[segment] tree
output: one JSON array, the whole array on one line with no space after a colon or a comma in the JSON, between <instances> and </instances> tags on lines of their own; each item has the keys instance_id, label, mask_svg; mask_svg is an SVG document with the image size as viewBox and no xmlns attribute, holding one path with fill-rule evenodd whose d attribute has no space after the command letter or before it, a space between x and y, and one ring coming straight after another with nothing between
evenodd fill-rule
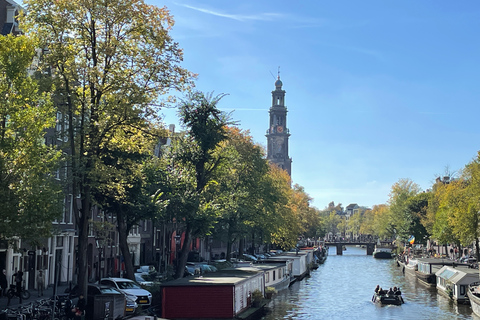
<instances>
[{"instance_id":1,"label":"tree","mask_svg":"<svg viewBox=\"0 0 480 320\"><path fill-rule=\"evenodd\" d=\"M401 179L393 185L389 196L390 226L390 236L396 233L398 238L406 241L412 233L412 229L410 223L412 220L411 212L407 210L408 199L418 194L421 189L416 183L408 179Z\"/></svg>"},{"instance_id":2,"label":"tree","mask_svg":"<svg viewBox=\"0 0 480 320\"><path fill-rule=\"evenodd\" d=\"M340 225L341 221L342 218L335 212L337 211L331 211L326 213L329 215L326 218L326 231L332 233L332 235L336 236L337 233L341 231L338 226Z\"/></svg>"},{"instance_id":3,"label":"tree","mask_svg":"<svg viewBox=\"0 0 480 320\"><path fill-rule=\"evenodd\" d=\"M263 212L261 209L262 201L264 197L262 185L262 180L268 172L269 168L267 162L264 158L264 154L260 146L255 144L248 131L242 131L235 127L229 127L228 130L229 139L223 142L222 146L221 156L226 159L220 167L219 172L218 184L215 188L219 197L218 201L219 219L215 226L215 236L223 240L227 243L226 259L230 261L231 255L231 247L233 243L239 239L242 239L253 230L260 229L261 234L265 234L265 230L262 230L262 226L256 223L260 219Z\"/></svg>"},{"instance_id":4,"label":"tree","mask_svg":"<svg viewBox=\"0 0 480 320\"><path fill-rule=\"evenodd\" d=\"M375 219L375 215L372 209L368 209L370 210L366 210L363 216L363 218L360 225L360 230L358 231L362 234L371 235L377 234L374 227Z\"/></svg>"},{"instance_id":5,"label":"tree","mask_svg":"<svg viewBox=\"0 0 480 320\"><path fill-rule=\"evenodd\" d=\"M363 217L361 213L360 212L356 212L350 217L347 223L347 230L348 232L354 234L352 235L357 235L360 233L360 229L363 221Z\"/></svg>"},{"instance_id":6,"label":"tree","mask_svg":"<svg viewBox=\"0 0 480 320\"><path fill-rule=\"evenodd\" d=\"M177 140L170 150L167 176L162 191L167 202L166 212L178 225L183 230L184 236L179 256L177 260L175 278L182 278L184 271L193 237L201 237L209 233L216 219L217 212L216 207L216 197L209 187L217 184L218 170L224 159L219 156L220 143L228 139L227 127L231 122L228 115L221 112L216 106L224 95L213 97L200 92L194 92L189 95L187 100L182 101L179 107L179 113L181 121L186 130L185 137Z\"/></svg>"},{"instance_id":7,"label":"tree","mask_svg":"<svg viewBox=\"0 0 480 320\"><path fill-rule=\"evenodd\" d=\"M112 136L105 147L96 165L96 183L92 189L92 193L96 201L104 211L108 212L116 217L116 227L119 237L119 247L124 258L126 277L133 280L135 279L132 259L127 241L128 235L132 228L142 220L156 220L161 208L156 206L152 198L155 192L152 181L148 177L148 172L151 167L149 162L153 161L154 144L158 140L159 130L149 127L147 122L142 130L131 128L125 131L122 127L112 132Z\"/></svg>"},{"instance_id":8,"label":"tree","mask_svg":"<svg viewBox=\"0 0 480 320\"><path fill-rule=\"evenodd\" d=\"M2 217L0 221L0 239L7 240L18 237L36 244L43 238L51 236L52 228L51 222L60 216L62 208L61 185L54 180L54 170L58 167L61 154L55 147L46 145L44 136L46 130L53 127L55 122L55 112L49 94L40 92L38 84L29 72L35 56L36 40L22 35L18 36L7 35L0 37L0 196L2 207Z\"/></svg>"},{"instance_id":9,"label":"tree","mask_svg":"<svg viewBox=\"0 0 480 320\"><path fill-rule=\"evenodd\" d=\"M429 202L429 206L427 210L427 215L428 221L427 228L431 220L434 220L431 230L432 237L442 244L446 244L454 242L457 242L453 230L449 217L452 213L451 208L448 202L448 191L449 183L445 183L442 181L437 181L433 187L433 195Z\"/></svg>"},{"instance_id":10,"label":"tree","mask_svg":"<svg viewBox=\"0 0 480 320\"><path fill-rule=\"evenodd\" d=\"M145 4L142 0L111 1L107 0L92 1L78 0L26 0L26 23L23 27L28 34L35 33L40 37L42 48L46 48L45 65L52 68L57 89L56 98L58 109L63 115L65 133L68 140L69 163L72 169L72 192L80 197L82 205L72 202L78 236L79 253L78 258L78 278L80 290L86 293L87 277L87 250L90 214L92 206L92 190L96 183L95 177L97 165L114 131L141 128L146 118L153 118L158 110L156 103L159 96L167 94L170 89L185 89L193 75L180 66L182 51L169 35L174 20L166 9Z\"/></svg>"},{"instance_id":11,"label":"tree","mask_svg":"<svg viewBox=\"0 0 480 320\"><path fill-rule=\"evenodd\" d=\"M426 239L430 237L430 236L422 222L426 219L429 200L434 196L430 193L420 193L416 195L411 197L407 200L406 207L407 212L406 213L410 218L410 225L409 229L411 234L415 237L417 243L421 243L426 244Z\"/></svg>"},{"instance_id":12,"label":"tree","mask_svg":"<svg viewBox=\"0 0 480 320\"><path fill-rule=\"evenodd\" d=\"M391 221L391 214L388 205L384 204L374 205L372 209L374 225L373 230L374 228L374 234L380 237L390 237L393 233L393 229Z\"/></svg>"},{"instance_id":13,"label":"tree","mask_svg":"<svg viewBox=\"0 0 480 320\"><path fill-rule=\"evenodd\" d=\"M295 184L292 189L292 201L294 213L297 217L300 227L300 234L301 234L308 238L314 238L318 236L318 232L320 228L320 218L318 210L310 206L312 199L305 191L303 187L297 184Z\"/></svg>"},{"instance_id":14,"label":"tree","mask_svg":"<svg viewBox=\"0 0 480 320\"><path fill-rule=\"evenodd\" d=\"M256 222L264 229L266 234L270 235L270 242L284 250L291 249L297 245L298 237L301 233L300 223L292 208L292 198L291 179L287 172L274 164L270 164L270 168L269 173L265 176L264 195L265 196L262 205L264 211L261 220Z\"/></svg>"},{"instance_id":15,"label":"tree","mask_svg":"<svg viewBox=\"0 0 480 320\"><path fill-rule=\"evenodd\" d=\"M476 253L477 259L480 259L479 239L480 235L480 151L476 158L466 165L459 179L450 182L446 188L446 196L445 201L452 213L449 217L449 224L451 225L453 233L462 245L469 245L473 242L475 242Z\"/></svg>"}]
</instances>

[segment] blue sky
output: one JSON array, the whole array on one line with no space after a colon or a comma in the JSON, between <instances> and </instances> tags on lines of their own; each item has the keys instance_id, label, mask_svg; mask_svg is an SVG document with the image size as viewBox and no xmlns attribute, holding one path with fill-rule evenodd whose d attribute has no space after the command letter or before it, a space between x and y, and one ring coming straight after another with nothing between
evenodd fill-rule
<instances>
[{"instance_id":1,"label":"blue sky","mask_svg":"<svg viewBox=\"0 0 480 320\"><path fill-rule=\"evenodd\" d=\"M480 1L474 1L272 1L268 0L256 1L170 1L146 0L151 4L168 7L177 22L171 34L184 50L184 67L198 74L197 89L205 92L228 93L218 106L225 111L235 110L232 117L239 121L241 129L249 129L256 142L265 146L272 92L279 65L288 111L287 125L291 134L289 142L293 182L302 186L313 199L313 205L322 210L330 202L368 206L387 203L391 186L401 178L408 178L419 184L422 189L430 188L436 176L443 175L447 167L451 171L459 171L476 156L480 146L479 128L480 74ZM165 123L176 123L174 111L165 110Z\"/></svg>"}]
</instances>

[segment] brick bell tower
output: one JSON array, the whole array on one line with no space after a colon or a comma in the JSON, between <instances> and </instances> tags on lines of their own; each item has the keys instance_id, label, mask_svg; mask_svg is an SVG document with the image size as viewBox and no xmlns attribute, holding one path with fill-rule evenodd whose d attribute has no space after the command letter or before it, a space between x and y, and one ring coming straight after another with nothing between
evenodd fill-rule
<instances>
[{"instance_id":1,"label":"brick bell tower","mask_svg":"<svg viewBox=\"0 0 480 320\"><path fill-rule=\"evenodd\" d=\"M266 133L267 141L267 160L275 164L279 167L287 171L287 172L291 177L291 166L292 160L289 156L288 151L288 142L290 134L287 125L287 109L285 105L285 91L281 89L283 84L280 79L280 75L278 73L278 78L275 83L275 89L272 93L272 105L269 111L270 117L269 128Z\"/></svg>"}]
</instances>

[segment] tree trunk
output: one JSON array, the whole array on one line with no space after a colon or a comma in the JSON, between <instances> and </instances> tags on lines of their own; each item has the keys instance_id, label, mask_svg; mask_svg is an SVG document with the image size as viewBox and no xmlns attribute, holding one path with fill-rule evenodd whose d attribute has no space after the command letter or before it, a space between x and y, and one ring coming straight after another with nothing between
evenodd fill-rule
<instances>
[{"instance_id":1,"label":"tree trunk","mask_svg":"<svg viewBox=\"0 0 480 320\"><path fill-rule=\"evenodd\" d=\"M175 278L183 278L186 265L188 259L188 255L190 251L190 246L192 239L191 231L192 229L188 224L185 232L185 236L182 248L181 249L180 254L177 259L177 263L175 275Z\"/></svg>"},{"instance_id":2,"label":"tree trunk","mask_svg":"<svg viewBox=\"0 0 480 320\"><path fill-rule=\"evenodd\" d=\"M243 256L244 252L245 241L245 237L242 236L239 241L239 256Z\"/></svg>"},{"instance_id":3,"label":"tree trunk","mask_svg":"<svg viewBox=\"0 0 480 320\"><path fill-rule=\"evenodd\" d=\"M480 255L479 240L478 235L476 238L475 236L475 241L476 253L476 257L477 261L480 261Z\"/></svg>"},{"instance_id":4,"label":"tree trunk","mask_svg":"<svg viewBox=\"0 0 480 320\"><path fill-rule=\"evenodd\" d=\"M133 263L128 244L127 240L128 236L128 232L126 224L123 213L117 213L117 230L119 234L119 246L122 254L124 258L125 267L126 271L126 278L133 280L135 280Z\"/></svg>"},{"instance_id":5,"label":"tree trunk","mask_svg":"<svg viewBox=\"0 0 480 320\"><path fill-rule=\"evenodd\" d=\"M78 285L81 291L84 295L86 299L87 296L88 272L87 255L88 243L89 225L88 220L91 209L90 192L90 188L86 186L83 194L82 205L79 214L79 225L77 226L78 232Z\"/></svg>"},{"instance_id":6,"label":"tree trunk","mask_svg":"<svg viewBox=\"0 0 480 320\"><path fill-rule=\"evenodd\" d=\"M226 261L230 261L231 259L231 251L232 243L230 239L230 237L227 241L227 246L226 257Z\"/></svg>"},{"instance_id":7,"label":"tree trunk","mask_svg":"<svg viewBox=\"0 0 480 320\"><path fill-rule=\"evenodd\" d=\"M226 257L226 261L230 261L231 259L231 249L232 243L231 239L232 237L231 226L229 226L227 234L227 246Z\"/></svg>"}]
</instances>

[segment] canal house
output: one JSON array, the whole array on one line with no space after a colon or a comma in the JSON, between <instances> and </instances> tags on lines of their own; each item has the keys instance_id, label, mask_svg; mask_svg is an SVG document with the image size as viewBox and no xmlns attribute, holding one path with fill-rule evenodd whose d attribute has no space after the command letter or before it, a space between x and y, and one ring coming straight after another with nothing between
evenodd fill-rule
<instances>
[{"instance_id":1,"label":"canal house","mask_svg":"<svg viewBox=\"0 0 480 320\"><path fill-rule=\"evenodd\" d=\"M162 317L169 319L193 318L197 319L204 318L234 318L249 308L252 303L252 293L256 290L260 290L264 295L264 273L258 270L233 270L222 270L218 272L196 277L189 277L163 283L161 288L162 300Z\"/></svg>"},{"instance_id":2,"label":"canal house","mask_svg":"<svg viewBox=\"0 0 480 320\"><path fill-rule=\"evenodd\" d=\"M436 285L438 293L439 293L448 297L460 304L469 302L467 294L468 286L472 283L479 281L479 273L477 269L472 269L465 266L457 266L455 268L452 266L443 266L440 270L436 272L437 281Z\"/></svg>"}]
</instances>

